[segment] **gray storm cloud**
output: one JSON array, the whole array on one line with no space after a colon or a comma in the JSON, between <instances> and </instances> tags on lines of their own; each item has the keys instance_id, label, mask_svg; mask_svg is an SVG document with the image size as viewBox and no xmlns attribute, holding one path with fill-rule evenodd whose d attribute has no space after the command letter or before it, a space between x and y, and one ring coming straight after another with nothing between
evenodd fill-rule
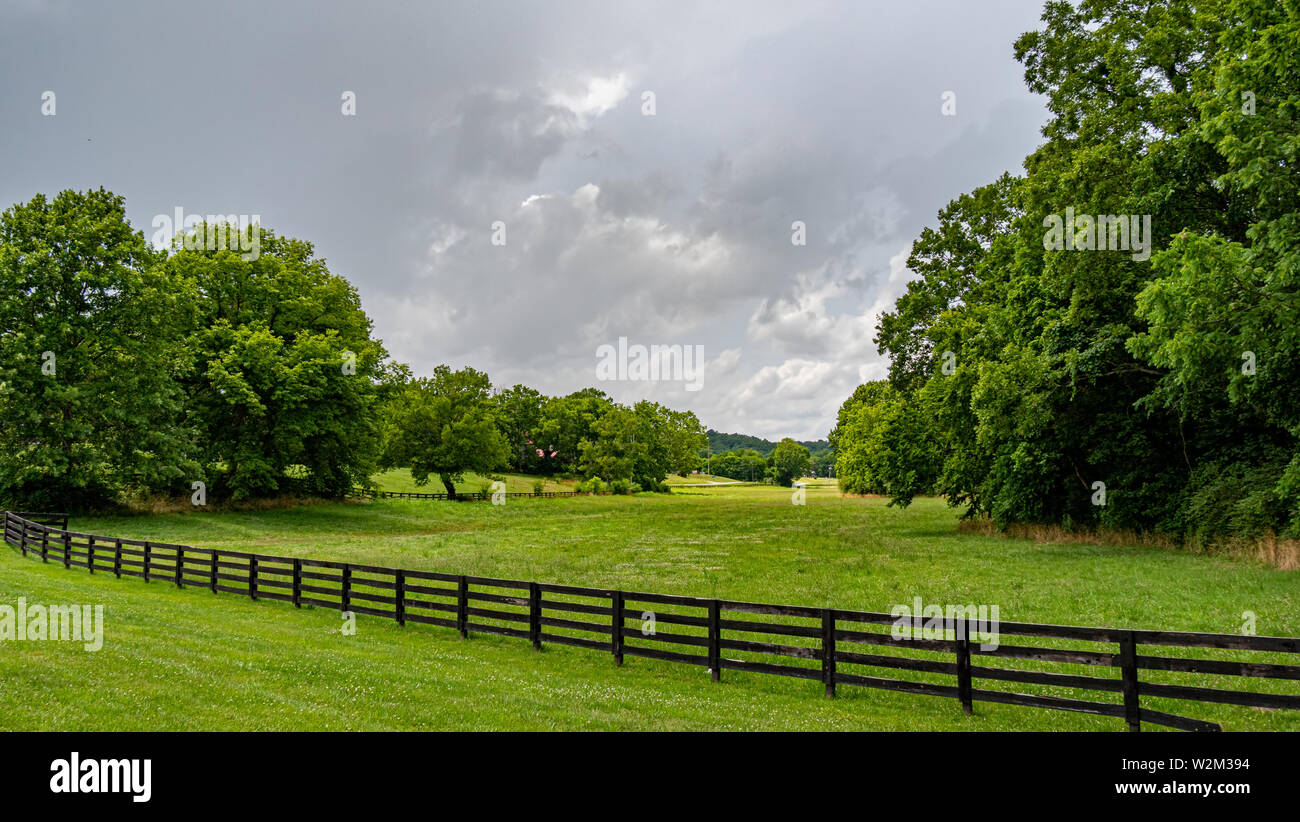
<instances>
[{"instance_id":1,"label":"gray storm cloud","mask_svg":"<svg viewBox=\"0 0 1300 822\"><path fill-rule=\"evenodd\" d=\"M860 380L885 373L871 340L876 316L906 287L904 260L913 237L948 200L1011 169L1038 143L1044 108L1024 87L1010 43L1037 24L1038 3L789 3L645 4L624 3L230 4L222 12L147 2L94 6L30 0L0 7L0 148L7 161L0 188L4 205L65 188L106 187L124 196L137 228L173 211L260 214L268 227L313 241L332 269L353 280L390 351L421 375L440 362L484 368L501 385L520 381L554 394L596 384L596 347L624 337L638 344L703 345L706 363L702 391L688 392L679 384L602 383L619 400L653 399L696 411L707 426L768 436L824 437L839 404ZM940 114L941 93L957 92L957 117ZM57 92L58 116L41 116L42 93ZM343 91L356 93L356 117L339 112ZM806 225L806 245L790 243L795 220ZM644 114L646 91L654 94L655 115ZM491 242L497 224L504 224L505 245Z\"/></svg>"}]
</instances>

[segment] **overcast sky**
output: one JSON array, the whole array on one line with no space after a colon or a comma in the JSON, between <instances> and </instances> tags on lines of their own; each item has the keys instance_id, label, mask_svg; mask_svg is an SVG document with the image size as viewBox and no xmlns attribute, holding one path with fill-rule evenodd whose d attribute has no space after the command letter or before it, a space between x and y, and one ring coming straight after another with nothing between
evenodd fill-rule
<instances>
[{"instance_id":1,"label":"overcast sky","mask_svg":"<svg viewBox=\"0 0 1300 822\"><path fill-rule=\"evenodd\" d=\"M67 188L105 187L125 197L131 222L149 238L156 214L257 214L269 229L311 241L332 270L353 282L390 353L424 376L438 363L484 369L500 387L522 382L553 395L596 384L624 403L646 398L695 411L707 427L770 437L823 438L841 402L859 382L886 374L872 341L876 319L906 287L909 244L949 200L1020 165L1040 141L1044 102L1026 90L1011 48L1017 34L1038 27L1040 2L802 2L760 3L505 2L113 3L0 0L0 207ZM679 382L597 381L597 348L621 337L631 344L702 345L706 365L698 392ZM793 221L806 223L807 245L791 244ZM55 116L41 114L45 91L55 92ZM955 92L956 116L941 112L946 91ZM355 117L342 112L345 91L355 93ZM505 245L493 245L493 223L505 224ZM645 92L653 92L654 115L645 115Z\"/></svg>"}]
</instances>

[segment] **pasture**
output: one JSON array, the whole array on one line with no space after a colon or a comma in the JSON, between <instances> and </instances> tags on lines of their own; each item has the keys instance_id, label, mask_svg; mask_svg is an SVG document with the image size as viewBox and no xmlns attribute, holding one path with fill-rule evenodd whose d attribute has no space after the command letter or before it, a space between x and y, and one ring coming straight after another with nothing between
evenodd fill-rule
<instances>
[{"instance_id":1,"label":"pasture","mask_svg":"<svg viewBox=\"0 0 1300 822\"><path fill-rule=\"evenodd\" d=\"M679 487L673 494L511 500L505 505L400 501L325 503L264 511L74 518L73 530L194 545L418 569L689 595L878 611L913 601L998 605L1002 620L1234 633L1251 610L1258 634L1300 635L1300 597L1295 574L1244 562L1149 547L1043 543L958 532L956 513L939 500L921 499L908 509L890 508L880 499L841 497L830 483L810 486L805 506L792 506L790 489L749 486ZM540 654L518 640L478 635L466 642L450 630L358 617L356 635L343 635L336 612L189 590L44 565L7 548L0 557L0 602L104 603L107 623L103 650L91 653L72 643L0 643L0 727L7 729L744 729L975 730L1122 729L1122 722L1100 717L979 703L974 717L963 717L951 700L844 687L836 700L824 699L816 683L736 672L713 684L704 671L638 658L617 669L606 654L550 645ZM1298 713L1164 700L1158 707L1220 722L1228 729L1300 729Z\"/></svg>"}]
</instances>

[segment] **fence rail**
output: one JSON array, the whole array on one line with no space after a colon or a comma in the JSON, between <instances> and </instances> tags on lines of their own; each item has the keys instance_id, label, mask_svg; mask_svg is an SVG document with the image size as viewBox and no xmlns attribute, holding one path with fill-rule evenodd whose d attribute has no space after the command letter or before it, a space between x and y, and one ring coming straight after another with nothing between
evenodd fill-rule
<instances>
[{"instance_id":1,"label":"fence rail","mask_svg":"<svg viewBox=\"0 0 1300 822\"><path fill-rule=\"evenodd\" d=\"M526 639L539 651L548 642L610 653L617 664L632 656L706 667L717 682L725 669L821 681L829 697L843 684L957 699L967 714L978 701L1088 713L1124 719L1133 732L1144 722L1192 731L1218 731L1219 724L1141 706L1144 697L1293 710L1300 709L1300 694L1157 682L1138 676L1142 670L1262 680L1300 680L1300 665L1267 661L1166 656L1155 651L1166 647L1285 655L1300 654L1300 638L1102 628L1007 622L997 624L998 636L1056 640L1072 647L978 643L975 625L963 619L940 639L894 635L897 616L881 613L703 598L383 567L93 535L68 530L66 515L4 512L4 540L23 554L97 572L288 603L298 607L311 605L456 630L464 637L476 632ZM1114 695L1119 701L990 689L984 682L1005 682ZM1083 675L1016 667L1026 662L1089 666L1099 673ZM942 679L902 678L900 672ZM1108 646L1103 650L1080 648L1083 644Z\"/></svg>"},{"instance_id":2,"label":"fence rail","mask_svg":"<svg viewBox=\"0 0 1300 822\"><path fill-rule=\"evenodd\" d=\"M64 513L36 512L14 512L14 515L42 525L64 529L68 527L69 516Z\"/></svg>"},{"instance_id":3,"label":"fence rail","mask_svg":"<svg viewBox=\"0 0 1300 822\"><path fill-rule=\"evenodd\" d=\"M469 501L488 501L495 495L491 492L448 493L418 492L399 492L357 487L353 492L355 495L375 499L407 499ZM583 492L571 491L551 491L547 492L496 492L501 496L508 498L546 498L579 496Z\"/></svg>"}]
</instances>

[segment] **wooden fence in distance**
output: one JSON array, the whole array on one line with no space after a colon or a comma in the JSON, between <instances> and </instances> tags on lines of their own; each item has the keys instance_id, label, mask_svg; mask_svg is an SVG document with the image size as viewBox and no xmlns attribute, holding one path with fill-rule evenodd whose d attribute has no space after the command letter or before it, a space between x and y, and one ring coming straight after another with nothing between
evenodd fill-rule
<instances>
[{"instance_id":1,"label":"wooden fence in distance","mask_svg":"<svg viewBox=\"0 0 1300 822\"><path fill-rule=\"evenodd\" d=\"M492 499L492 492L475 492L450 494L429 492L400 492L363 488L356 488L353 493L358 496L374 499L402 499L472 501L486 501ZM549 492L497 492L507 498L545 498L578 496L582 492L570 491L551 491Z\"/></svg>"},{"instance_id":2,"label":"wooden fence in distance","mask_svg":"<svg viewBox=\"0 0 1300 822\"><path fill-rule=\"evenodd\" d=\"M1123 719L1134 732L1145 722L1198 732L1220 730L1219 724L1142 706L1141 699L1162 698L1290 710L1300 709L1300 694L1156 682L1138 674L1153 671L1262 680L1300 680L1300 665L1159 654L1160 649L1209 649L1281 655L1300 654L1300 638L1101 628L1008 622L997 624L998 636L1057 640L1058 647L1015 643L982 648L971 625L945 639L900 638L889 631L899 619L891 614L691 597L401 569L100 536L67 530L66 515L4 513L4 540L27 555L91 571L284 602L300 608L305 604L456 630L464 637L479 632L525 639L539 650L548 642L610 653L619 665L628 655L706 667L717 682L725 669L821 681L828 697L842 684L953 698L969 713L978 701L1089 713ZM1008 682L1116 694L1116 702L976 687L983 682ZM1110 677L1006 667L1027 662L1087 666ZM981 656L1000 661L998 668L973 662ZM941 682L919 680L916 675L939 675ZM1081 644L1107 645L1101 650L1080 649Z\"/></svg>"}]
</instances>

